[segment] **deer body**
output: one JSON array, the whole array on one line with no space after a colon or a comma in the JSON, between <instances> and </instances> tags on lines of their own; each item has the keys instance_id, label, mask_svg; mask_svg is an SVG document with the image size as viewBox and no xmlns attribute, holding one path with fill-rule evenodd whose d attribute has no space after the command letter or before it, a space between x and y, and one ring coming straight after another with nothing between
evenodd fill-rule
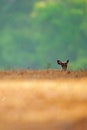
<instances>
[{"instance_id":1,"label":"deer body","mask_svg":"<svg viewBox=\"0 0 87 130\"><path fill-rule=\"evenodd\" d=\"M62 70L66 71L67 69L67 65L68 67L69 60L65 61L67 62L62 62L59 60L57 60L57 62L60 66L61 64Z\"/></svg>"}]
</instances>

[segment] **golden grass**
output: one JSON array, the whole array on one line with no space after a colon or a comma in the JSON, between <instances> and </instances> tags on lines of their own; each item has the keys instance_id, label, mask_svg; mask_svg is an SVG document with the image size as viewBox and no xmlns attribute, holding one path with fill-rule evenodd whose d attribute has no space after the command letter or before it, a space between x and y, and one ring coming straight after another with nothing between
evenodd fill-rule
<instances>
[{"instance_id":1,"label":"golden grass","mask_svg":"<svg viewBox=\"0 0 87 130\"><path fill-rule=\"evenodd\" d=\"M38 80L43 79L52 79L67 78L82 78L80 77L84 78L82 77L87 77L87 71L61 71L54 69L56 70L47 69L49 70L16 70L4 71L0 71L0 79L40 79Z\"/></svg>"},{"instance_id":2,"label":"golden grass","mask_svg":"<svg viewBox=\"0 0 87 130\"><path fill-rule=\"evenodd\" d=\"M67 72L63 72L56 70L30 70L18 71L14 70L16 71L1 71L0 74L0 130L87 130L87 72L83 71Z\"/></svg>"}]
</instances>

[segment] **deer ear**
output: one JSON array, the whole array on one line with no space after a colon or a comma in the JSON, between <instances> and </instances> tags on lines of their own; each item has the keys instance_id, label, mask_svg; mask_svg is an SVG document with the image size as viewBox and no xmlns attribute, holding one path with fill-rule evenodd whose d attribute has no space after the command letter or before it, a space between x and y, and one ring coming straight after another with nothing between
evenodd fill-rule
<instances>
[{"instance_id":1,"label":"deer ear","mask_svg":"<svg viewBox=\"0 0 87 130\"><path fill-rule=\"evenodd\" d=\"M62 62L59 60L57 60L57 64L58 62L59 66Z\"/></svg>"},{"instance_id":2,"label":"deer ear","mask_svg":"<svg viewBox=\"0 0 87 130\"><path fill-rule=\"evenodd\" d=\"M69 60L67 60L67 63L69 63Z\"/></svg>"}]
</instances>

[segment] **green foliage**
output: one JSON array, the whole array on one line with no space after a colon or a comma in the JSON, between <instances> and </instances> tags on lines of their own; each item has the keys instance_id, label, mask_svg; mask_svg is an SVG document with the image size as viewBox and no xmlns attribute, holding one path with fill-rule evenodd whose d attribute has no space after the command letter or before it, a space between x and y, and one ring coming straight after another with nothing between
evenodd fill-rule
<instances>
[{"instance_id":1,"label":"green foliage","mask_svg":"<svg viewBox=\"0 0 87 130\"><path fill-rule=\"evenodd\" d=\"M71 66L73 66L73 69L77 69L82 68L87 69L87 59L86 61L87 53L86 51L87 49L87 1L83 0L67 0L65 1L61 0L60 2L56 0L56 1L53 2L49 1L32 0L34 1L24 0L26 1L21 0L17 1L16 0L12 1L8 1L10 2L4 1L0 1L0 9L1 15L0 13L1 18L0 25L0 68L2 69L15 68L45 68L50 63L52 68L57 68L57 64L56 62L57 58L61 59L62 60L70 59Z\"/></svg>"}]
</instances>

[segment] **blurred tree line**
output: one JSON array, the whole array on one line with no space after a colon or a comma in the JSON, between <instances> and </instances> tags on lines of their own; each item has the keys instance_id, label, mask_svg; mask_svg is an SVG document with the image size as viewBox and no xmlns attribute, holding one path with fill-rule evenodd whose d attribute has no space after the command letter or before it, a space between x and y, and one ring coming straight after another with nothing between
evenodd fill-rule
<instances>
[{"instance_id":1,"label":"blurred tree line","mask_svg":"<svg viewBox=\"0 0 87 130\"><path fill-rule=\"evenodd\" d=\"M67 59L71 60L70 61L70 65L71 69L87 69L87 36L87 0L60 0L62 1L56 0L42 0L44 1L38 0L5 0L0 0L0 68L3 69L25 68L30 69L43 69L48 67L48 66L52 68L58 68L58 66L56 62L57 59L64 61Z\"/></svg>"}]
</instances>

